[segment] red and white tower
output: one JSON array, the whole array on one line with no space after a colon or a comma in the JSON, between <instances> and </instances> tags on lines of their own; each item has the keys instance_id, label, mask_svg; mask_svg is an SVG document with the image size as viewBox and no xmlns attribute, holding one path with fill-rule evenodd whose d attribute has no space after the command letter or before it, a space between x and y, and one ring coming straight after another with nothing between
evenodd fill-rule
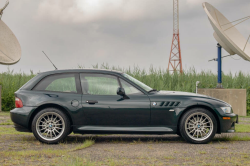
<instances>
[{"instance_id":1,"label":"red and white tower","mask_svg":"<svg viewBox=\"0 0 250 166\"><path fill-rule=\"evenodd\" d=\"M181 73L183 72L182 67L181 49L180 46L179 28L179 0L173 0L173 36L171 49L170 54L168 67L168 71L174 72L177 71Z\"/></svg>"}]
</instances>

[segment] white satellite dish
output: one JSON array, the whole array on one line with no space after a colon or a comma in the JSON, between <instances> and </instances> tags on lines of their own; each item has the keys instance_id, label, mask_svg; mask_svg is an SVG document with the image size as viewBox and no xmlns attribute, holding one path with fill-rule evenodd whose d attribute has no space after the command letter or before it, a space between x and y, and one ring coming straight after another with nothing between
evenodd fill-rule
<instances>
[{"instance_id":1,"label":"white satellite dish","mask_svg":"<svg viewBox=\"0 0 250 166\"><path fill-rule=\"evenodd\" d=\"M1 19L3 12L3 10L7 7L8 3L8 0L7 2L3 9L0 9L0 64L10 65L13 64L17 63L20 59L21 57L21 47L16 37L13 33L9 28Z\"/></svg>"},{"instance_id":2,"label":"white satellite dish","mask_svg":"<svg viewBox=\"0 0 250 166\"><path fill-rule=\"evenodd\" d=\"M245 60L250 61L250 44L248 43L249 37L247 41L245 37L243 37L243 36L227 18L214 7L208 3L204 1L203 6L203 7L215 32L214 33L214 37L217 41L230 55L234 55L236 54L243 58ZM246 18L247 19L250 17Z\"/></svg>"}]
</instances>

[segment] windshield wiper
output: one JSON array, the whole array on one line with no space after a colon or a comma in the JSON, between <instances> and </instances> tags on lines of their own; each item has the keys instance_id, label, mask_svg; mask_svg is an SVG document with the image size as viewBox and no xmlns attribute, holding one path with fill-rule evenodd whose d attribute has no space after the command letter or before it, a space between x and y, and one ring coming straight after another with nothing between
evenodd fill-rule
<instances>
[{"instance_id":1,"label":"windshield wiper","mask_svg":"<svg viewBox=\"0 0 250 166\"><path fill-rule=\"evenodd\" d=\"M158 90L155 89L151 89L153 90L148 91L148 93L153 92Z\"/></svg>"}]
</instances>

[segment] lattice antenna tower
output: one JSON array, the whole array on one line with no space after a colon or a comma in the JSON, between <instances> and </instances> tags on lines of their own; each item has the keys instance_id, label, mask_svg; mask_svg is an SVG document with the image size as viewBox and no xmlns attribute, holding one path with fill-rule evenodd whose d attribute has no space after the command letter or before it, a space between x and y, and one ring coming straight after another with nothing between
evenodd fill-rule
<instances>
[{"instance_id":1,"label":"lattice antenna tower","mask_svg":"<svg viewBox=\"0 0 250 166\"><path fill-rule=\"evenodd\" d=\"M173 0L173 36L171 48L170 54L168 67L168 71L173 72L178 72L182 73L183 72L182 67L181 49L180 44L179 26L179 0Z\"/></svg>"}]
</instances>

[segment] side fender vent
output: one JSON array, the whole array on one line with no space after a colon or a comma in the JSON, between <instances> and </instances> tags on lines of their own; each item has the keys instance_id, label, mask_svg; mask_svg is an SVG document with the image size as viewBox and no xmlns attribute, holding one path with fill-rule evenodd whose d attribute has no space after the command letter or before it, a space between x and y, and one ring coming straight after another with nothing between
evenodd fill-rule
<instances>
[{"instance_id":1,"label":"side fender vent","mask_svg":"<svg viewBox=\"0 0 250 166\"><path fill-rule=\"evenodd\" d=\"M180 105L180 102L174 101L168 101L164 102L164 101L160 103L159 106L164 107L162 106L167 107L176 107Z\"/></svg>"}]
</instances>

